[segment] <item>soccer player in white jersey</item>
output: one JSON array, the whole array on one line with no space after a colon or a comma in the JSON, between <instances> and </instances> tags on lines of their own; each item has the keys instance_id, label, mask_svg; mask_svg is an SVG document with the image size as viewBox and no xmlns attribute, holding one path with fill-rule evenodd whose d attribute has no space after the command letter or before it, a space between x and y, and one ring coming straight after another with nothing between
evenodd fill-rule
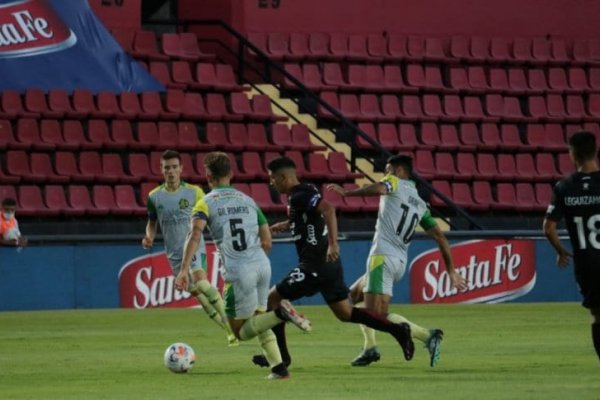
<instances>
[{"instance_id":1,"label":"soccer player in white jersey","mask_svg":"<svg viewBox=\"0 0 600 400\"><path fill-rule=\"evenodd\" d=\"M266 218L253 199L229 185L232 175L229 157L223 152L212 152L207 155L204 161L211 192L203 198L198 198L193 210L191 231L185 243L182 268L176 280L176 287L180 289L187 287L190 267L193 263L193 258L201 243L203 230L208 226L217 247L224 266L226 312L232 329L238 339L245 340L257 337L271 368L269 379L284 379L290 376L283 361L271 328L283 322L290 321L304 331L310 331L310 322L297 313L289 301L283 299L273 311L266 312L271 274L270 262L266 254L272 247L271 236Z\"/></svg>"},{"instance_id":2,"label":"soccer player in white jersey","mask_svg":"<svg viewBox=\"0 0 600 400\"><path fill-rule=\"evenodd\" d=\"M181 180L182 167L179 152L172 150L166 150L161 156L161 168L164 178L164 182L149 193L147 201L148 219L142 245L145 249L152 248L159 224L163 237L167 257L175 277L180 272L183 255L183 248L189 228L194 204L205 195L202 189L197 186L189 184ZM206 272L207 264L205 246L203 240L195 254L190 271L191 279L184 289L196 297L202 305L203 309L213 321L226 330L229 346L235 346L240 344L228 325L223 301L217 289L210 285Z\"/></svg>"},{"instance_id":3,"label":"soccer player in white jersey","mask_svg":"<svg viewBox=\"0 0 600 400\"><path fill-rule=\"evenodd\" d=\"M412 337L424 342L430 354L430 364L433 368L438 361L440 354L440 344L443 334L441 329L426 329L409 321L402 316L395 314L388 314L389 301L393 294L392 286L404 276L407 263L407 250L417 225L420 224L427 234L436 241L441 252L453 286L461 290L466 289L466 280L455 270L448 242L427 208L426 203L419 196L413 181L409 180L412 172L412 160L410 156L399 155L388 158L386 166L386 176L379 182L354 190L347 191L338 185L329 185L328 188L344 196L381 196L375 234L367 261L366 274L357 280L351 287L353 302L358 303L364 299L364 306L368 309L387 315L389 320L396 323L406 322L410 325ZM376 344L374 330L361 325L365 341L363 350L359 356L352 361L352 366L365 366L380 359L380 354Z\"/></svg>"}]
</instances>

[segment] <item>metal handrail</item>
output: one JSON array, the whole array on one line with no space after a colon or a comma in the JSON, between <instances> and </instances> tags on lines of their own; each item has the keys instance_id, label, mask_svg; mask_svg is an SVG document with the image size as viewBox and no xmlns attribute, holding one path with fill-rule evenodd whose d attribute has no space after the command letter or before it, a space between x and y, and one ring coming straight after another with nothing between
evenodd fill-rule
<instances>
[{"instance_id":1,"label":"metal handrail","mask_svg":"<svg viewBox=\"0 0 600 400\"><path fill-rule=\"evenodd\" d=\"M239 51L238 58L239 65L238 72L243 70L243 62L244 48L248 48L252 50L265 65L275 70L284 76L301 90L308 97L333 115L345 126L349 127L352 131L354 135L358 134L377 150L389 157L393 154L381 146L378 142L374 140L357 127L358 126L344 116L336 109L316 95L294 76L285 71L281 64L270 59L268 55L248 40L239 32L222 20L210 19L188 19L184 20L172 19L161 19L159 20L145 20L142 24L157 25L162 25L183 26L185 31L192 25L208 25L219 26L232 35L238 40ZM484 228L473 217L442 193L437 190L428 182L417 174L413 173L412 178L419 183L427 188L427 191L432 193L442 200L454 212L464 218L469 222L470 227L481 230ZM350 146L354 149L355 147L354 142ZM355 167L353 155L352 165Z\"/></svg>"}]
</instances>

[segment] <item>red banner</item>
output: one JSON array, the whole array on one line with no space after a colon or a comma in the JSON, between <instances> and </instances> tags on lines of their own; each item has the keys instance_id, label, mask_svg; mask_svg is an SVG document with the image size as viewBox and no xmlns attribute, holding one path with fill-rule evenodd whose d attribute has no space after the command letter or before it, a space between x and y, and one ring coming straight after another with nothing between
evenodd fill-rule
<instances>
[{"instance_id":1,"label":"red banner","mask_svg":"<svg viewBox=\"0 0 600 400\"><path fill-rule=\"evenodd\" d=\"M161 252L140 257L127 262L120 270L119 277L120 306L124 308L135 308L140 309L162 307L194 307L199 305L197 299L187 292L182 292L175 289L175 280L165 252ZM207 244L207 272L210 282L222 292L224 284L221 272L220 259L214 244Z\"/></svg>"},{"instance_id":2,"label":"red banner","mask_svg":"<svg viewBox=\"0 0 600 400\"><path fill-rule=\"evenodd\" d=\"M453 245L451 249L455 266L459 273L468 280L468 290L461 292L452 287L448 273L446 272L442 256L438 249L428 251L415 258L410 265L410 291L411 303L489 303L502 302L523 296L534 287L536 279L535 245L533 241L517 240L484 240L482 241L471 241Z\"/></svg>"},{"instance_id":3,"label":"red banner","mask_svg":"<svg viewBox=\"0 0 600 400\"><path fill-rule=\"evenodd\" d=\"M54 52L66 49L76 44L77 40L76 36L59 17L51 6L44 0L22 0L0 5L0 58L12 58L29 56Z\"/></svg>"}]
</instances>

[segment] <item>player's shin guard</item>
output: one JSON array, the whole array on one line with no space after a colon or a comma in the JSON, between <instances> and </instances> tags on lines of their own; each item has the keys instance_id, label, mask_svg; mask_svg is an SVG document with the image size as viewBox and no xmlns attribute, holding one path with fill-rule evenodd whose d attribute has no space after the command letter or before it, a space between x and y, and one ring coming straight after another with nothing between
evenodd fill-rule
<instances>
[{"instance_id":1,"label":"player's shin guard","mask_svg":"<svg viewBox=\"0 0 600 400\"><path fill-rule=\"evenodd\" d=\"M270 367L272 367L282 363L282 358L279 349L277 345L276 338L271 329L263 332L258 335L259 342L265 356L268 362Z\"/></svg>"},{"instance_id":2,"label":"player's shin guard","mask_svg":"<svg viewBox=\"0 0 600 400\"><path fill-rule=\"evenodd\" d=\"M596 351L598 357L600 358L600 323L597 322L592 324L592 336L594 347Z\"/></svg>"},{"instance_id":3,"label":"player's shin guard","mask_svg":"<svg viewBox=\"0 0 600 400\"><path fill-rule=\"evenodd\" d=\"M202 294L200 294L196 297L201 304L203 309L210 318L217 324L224 329L226 324L218 313L215 309L211 304L206 296Z\"/></svg>"},{"instance_id":4,"label":"player's shin guard","mask_svg":"<svg viewBox=\"0 0 600 400\"><path fill-rule=\"evenodd\" d=\"M239 335L240 339L245 341L257 336L265 332L274 326L280 323L280 321L276 315L272 312L267 312L267 313L255 315L248 319L242 326L240 330Z\"/></svg>"},{"instance_id":5,"label":"player's shin guard","mask_svg":"<svg viewBox=\"0 0 600 400\"><path fill-rule=\"evenodd\" d=\"M201 280L196 283L195 288L208 299L208 300L213 307L218 313L221 317L223 321L227 320L225 312L224 302L223 302L222 298L217 289L210 285L210 283L206 280Z\"/></svg>"},{"instance_id":6,"label":"player's shin guard","mask_svg":"<svg viewBox=\"0 0 600 400\"><path fill-rule=\"evenodd\" d=\"M413 323L402 316L397 314L391 313L387 315L387 319L397 324L402 323L406 323L410 326L411 330L411 334L413 338L417 339L423 342L427 341L430 335L429 329L427 329Z\"/></svg>"}]
</instances>

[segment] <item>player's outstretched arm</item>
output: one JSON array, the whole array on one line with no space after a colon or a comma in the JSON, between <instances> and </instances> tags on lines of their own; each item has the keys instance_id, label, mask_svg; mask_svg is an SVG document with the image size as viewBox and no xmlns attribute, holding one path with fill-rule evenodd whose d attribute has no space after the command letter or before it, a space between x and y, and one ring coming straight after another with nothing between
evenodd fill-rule
<instances>
[{"instance_id":1,"label":"player's outstretched arm","mask_svg":"<svg viewBox=\"0 0 600 400\"><path fill-rule=\"evenodd\" d=\"M281 233L286 231L290 229L290 222L291 221L287 220L286 221L282 221L274 224L269 227L271 233Z\"/></svg>"},{"instance_id":2,"label":"player's outstretched arm","mask_svg":"<svg viewBox=\"0 0 600 400\"><path fill-rule=\"evenodd\" d=\"M547 218L544 219L543 228L545 236L557 252L557 263L559 267L564 268L569 264L569 258L573 255L563 247L560 240L557 229L557 222L551 219Z\"/></svg>"},{"instance_id":3,"label":"player's outstretched arm","mask_svg":"<svg viewBox=\"0 0 600 400\"><path fill-rule=\"evenodd\" d=\"M272 248L272 239L268 224L267 225L266 223L259 226L259 235L261 246L267 255L271 250Z\"/></svg>"},{"instance_id":4,"label":"player's outstretched arm","mask_svg":"<svg viewBox=\"0 0 600 400\"><path fill-rule=\"evenodd\" d=\"M146 249L151 248L153 245L154 240L156 236L157 228L157 224L155 220L151 220L149 219L146 226L145 231L145 236L142 240L142 246Z\"/></svg>"},{"instance_id":5,"label":"player's outstretched arm","mask_svg":"<svg viewBox=\"0 0 600 400\"><path fill-rule=\"evenodd\" d=\"M350 190L345 189L339 185L335 184L329 184L327 187L328 190L333 191L345 197L356 196L379 196L388 193L384 184L379 182L377 182L358 189Z\"/></svg>"},{"instance_id":6,"label":"player's outstretched arm","mask_svg":"<svg viewBox=\"0 0 600 400\"><path fill-rule=\"evenodd\" d=\"M426 231L427 235L436 241L444 260L445 266L451 280L452 285L459 290L464 292L468 287L468 281L458 273L454 266L453 259L448 241L442 230L436 225Z\"/></svg>"},{"instance_id":7,"label":"player's outstretched arm","mask_svg":"<svg viewBox=\"0 0 600 400\"><path fill-rule=\"evenodd\" d=\"M192 221L192 229L188 233L184 247L181 269L176 279L175 284L178 290L184 290L188 288L189 272L193 258L197 251L201 241L203 231L206 226L206 220L199 218L194 218Z\"/></svg>"}]
</instances>

